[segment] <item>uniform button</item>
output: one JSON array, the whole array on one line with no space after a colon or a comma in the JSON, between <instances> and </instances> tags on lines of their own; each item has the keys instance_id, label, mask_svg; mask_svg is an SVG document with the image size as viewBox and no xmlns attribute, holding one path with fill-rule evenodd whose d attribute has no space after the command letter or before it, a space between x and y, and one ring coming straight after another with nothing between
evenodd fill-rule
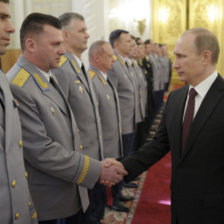
<instances>
[{"instance_id":1,"label":"uniform button","mask_svg":"<svg viewBox=\"0 0 224 224\"><path fill-rule=\"evenodd\" d=\"M20 214L18 211L15 215L15 217L16 221L18 218L19 220Z\"/></svg>"},{"instance_id":2,"label":"uniform button","mask_svg":"<svg viewBox=\"0 0 224 224\"><path fill-rule=\"evenodd\" d=\"M80 131L81 130L77 129L77 132L80 133Z\"/></svg>"},{"instance_id":3,"label":"uniform button","mask_svg":"<svg viewBox=\"0 0 224 224\"><path fill-rule=\"evenodd\" d=\"M21 140L19 142L19 147L22 148L23 144Z\"/></svg>"},{"instance_id":4,"label":"uniform button","mask_svg":"<svg viewBox=\"0 0 224 224\"><path fill-rule=\"evenodd\" d=\"M52 106L51 108L51 110L53 117L55 114L55 110Z\"/></svg>"},{"instance_id":5,"label":"uniform button","mask_svg":"<svg viewBox=\"0 0 224 224\"><path fill-rule=\"evenodd\" d=\"M120 129L120 134L122 134L122 129Z\"/></svg>"},{"instance_id":6,"label":"uniform button","mask_svg":"<svg viewBox=\"0 0 224 224\"><path fill-rule=\"evenodd\" d=\"M28 203L29 208L30 207L31 207L32 204L30 200Z\"/></svg>"},{"instance_id":7,"label":"uniform button","mask_svg":"<svg viewBox=\"0 0 224 224\"><path fill-rule=\"evenodd\" d=\"M28 178L28 173L29 172L25 171L25 178Z\"/></svg>"},{"instance_id":8,"label":"uniform button","mask_svg":"<svg viewBox=\"0 0 224 224\"><path fill-rule=\"evenodd\" d=\"M14 189L16 186L16 182L17 181L13 180L11 185Z\"/></svg>"},{"instance_id":9,"label":"uniform button","mask_svg":"<svg viewBox=\"0 0 224 224\"><path fill-rule=\"evenodd\" d=\"M37 217L37 212L35 211L31 217L31 219L36 219Z\"/></svg>"},{"instance_id":10,"label":"uniform button","mask_svg":"<svg viewBox=\"0 0 224 224\"><path fill-rule=\"evenodd\" d=\"M96 106L100 105L98 104L100 103L96 102Z\"/></svg>"},{"instance_id":11,"label":"uniform button","mask_svg":"<svg viewBox=\"0 0 224 224\"><path fill-rule=\"evenodd\" d=\"M83 148L82 144L81 146L80 144L80 150L84 149Z\"/></svg>"},{"instance_id":12,"label":"uniform button","mask_svg":"<svg viewBox=\"0 0 224 224\"><path fill-rule=\"evenodd\" d=\"M103 138L101 137L103 136L99 136L99 139Z\"/></svg>"}]
</instances>

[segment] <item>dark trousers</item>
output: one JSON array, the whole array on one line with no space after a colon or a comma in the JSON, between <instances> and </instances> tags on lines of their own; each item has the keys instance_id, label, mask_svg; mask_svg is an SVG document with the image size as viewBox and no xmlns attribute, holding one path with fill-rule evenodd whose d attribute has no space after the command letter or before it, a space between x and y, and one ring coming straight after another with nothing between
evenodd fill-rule
<instances>
[{"instance_id":1,"label":"dark trousers","mask_svg":"<svg viewBox=\"0 0 224 224\"><path fill-rule=\"evenodd\" d=\"M123 149L124 157L125 157L132 153L134 150L134 149L135 133L133 132L134 133L124 134L122 136L123 145Z\"/></svg>"},{"instance_id":2,"label":"dark trousers","mask_svg":"<svg viewBox=\"0 0 224 224\"><path fill-rule=\"evenodd\" d=\"M64 218L52 220L44 221L39 221L38 224L80 224L82 223L83 213L81 209L79 212L72 216Z\"/></svg>"},{"instance_id":3,"label":"dark trousers","mask_svg":"<svg viewBox=\"0 0 224 224\"><path fill-rule=\"evenodd\" d=\"M106 194L106 187L103 185L99 183L96 183L93 189L89 190L89 196L90 204L84 216L82 224L96 224L100 223L100 219L101 221L104 217L104 212L106 204L106 199L107 201Z\"/></svg>"},{"instance_id":4,"label":"dark trousers","mask_svg":"<svg viewBox=\"0 0 224 224\"><path fill-rule=\"evenodd\" d=\"M163 99L164 91L160 90L161 91L154 91L154 106L155 104L153 118L155 118L161 107L163 103Z\"/></svg>"}]
</instances>

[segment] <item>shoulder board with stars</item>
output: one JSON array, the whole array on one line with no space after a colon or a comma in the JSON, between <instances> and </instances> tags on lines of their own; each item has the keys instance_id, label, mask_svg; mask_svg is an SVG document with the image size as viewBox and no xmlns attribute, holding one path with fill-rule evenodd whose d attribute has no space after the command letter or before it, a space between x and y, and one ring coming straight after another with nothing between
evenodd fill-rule
<instances>
[{"instance_id":1,"label":"shoulder board with stars","mask_svg":"<svg viewBox=\"0 0 224 224\"><path fill-rule=\"evenodd\" d=\"M24 68L21 68L17 74L11 82L11 83L20 87L23 87L27 80L29 79L30 75Z\"/></svg>"},{"instance_id":2,"label":"shoulder board with stars","mask_svg":"<svg viewBox=\"0 0 224 224\"><path fill-rule=\"evenodd\" d=\"M91 79L93 79L96 74L96 72L92 70L89 70L88 72Z\"/></svg>"}]
</instances>

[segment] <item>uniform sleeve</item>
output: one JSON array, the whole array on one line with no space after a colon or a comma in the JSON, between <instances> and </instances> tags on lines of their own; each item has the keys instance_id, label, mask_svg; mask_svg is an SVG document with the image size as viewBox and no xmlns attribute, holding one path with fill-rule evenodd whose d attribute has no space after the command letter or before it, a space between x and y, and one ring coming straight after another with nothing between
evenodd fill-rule
<instances>
[{"instance_id":1,"label":"uniform sleeve","mask_svg":"<svg viewBox=\"0 0 224 224\"><path fill-rule=\"evenodd\" d=\"M78 152L66 148L58 142L48 136L45 126L39 115L38 105L35 103L35 99L32 99L30 95L28 95L24 89L19 87L15 85L11 85L11 89L15 98L17 98L19 102L19 113L21 120L24 143L24 156L26 161L29 165L42 172L55 177L71 182L80 184L85 187L92 188L99 178L100 172L100 162L83 155Z\"/></svg>"}]
</instances>

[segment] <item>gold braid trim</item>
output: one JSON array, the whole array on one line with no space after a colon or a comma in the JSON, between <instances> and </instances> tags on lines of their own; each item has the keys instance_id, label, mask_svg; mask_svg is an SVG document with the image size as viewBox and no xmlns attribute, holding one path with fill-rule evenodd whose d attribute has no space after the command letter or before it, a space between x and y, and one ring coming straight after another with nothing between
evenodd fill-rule
<instances>
[{"instance_id":1,"label":"gold braid trim","mask_svg":"<svg viewBox=\"0 0 224 224\"><path fill-rule=\"evenodd\" d=\"M90 162L90 158L87 156L85 156L85 160L83 169L81 174L79 178L78 179L78 184L82 183L84 180L88 171Z\"/></svg>"}]
</instances>

